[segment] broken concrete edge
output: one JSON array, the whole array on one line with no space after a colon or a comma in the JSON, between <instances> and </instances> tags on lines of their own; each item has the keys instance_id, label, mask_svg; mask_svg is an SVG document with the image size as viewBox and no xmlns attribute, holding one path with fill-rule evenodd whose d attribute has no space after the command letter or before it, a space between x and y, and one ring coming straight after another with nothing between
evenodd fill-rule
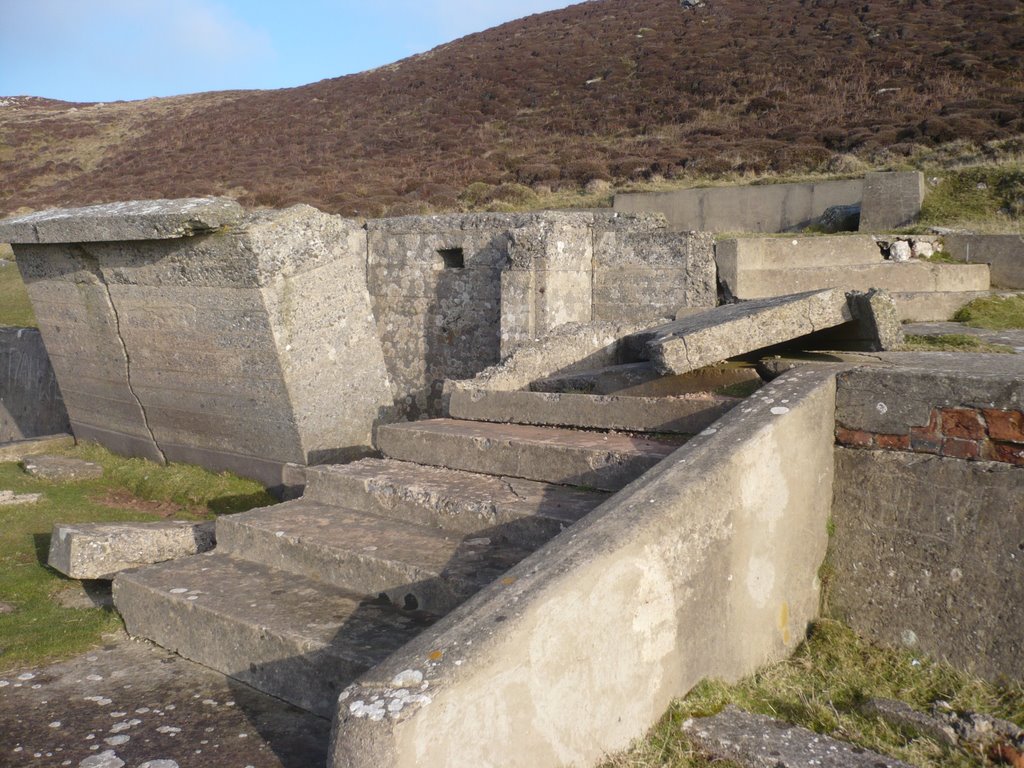
<instances>
[{"instance_id":1,"label":"broken concrete edge","mask_svg":"<svg viewBox=\"0 0 1024 768\"><path fill-rule=\"evenodd\" d=\"M216 542L215 521L192 522L186 521L158 521L148 522L54 524L47 563L50 567L74 579L113 579L116 574L124 570L194 555L213 549Z\"/></svg>"},{"instance_id":2,"label":"broken concrete edge","mask_svg":"<svg viewBox=\"0 0 1024 768\"><path fill-rule=\"evenodd\" d=\"M164 239L184 237L211 232L240 222L244 214L243 208L231 198L207 198L163 199L110 203L70 209L52 209L0 221L0 242L15 244L67 243Z\"/></svg>"},{"instance_id":3,"label":"broken concrete edge","mask_svg":"<svg viewBox=\"0 0 1024 768\"><path fill-rule=\"evenodd\" d=\"M75 437L70 434L60 434L23 439L0 443L0 463L7 462L20 462L26 457L72 447L75 445Z\"/></svg>"},{"instance_id":4,"label":"broken concrete edge","mask_svg":"<svg viewBox=\"0 0 1024 768\"><path fill-rule=\"evenodd\" d=\"M797 370L771 383L562 534L341 693L332 739L332 767L487 764L496 738L514 738L517 748L507 766L590 764L604 754L623 748L657 721L669 703L708 675L732 681L788 654L803 639L807 624L817 616L820 584L816 575L826 550L826 524L831 501L835 385L833 374Z\"/></svg>"}]
</instances>

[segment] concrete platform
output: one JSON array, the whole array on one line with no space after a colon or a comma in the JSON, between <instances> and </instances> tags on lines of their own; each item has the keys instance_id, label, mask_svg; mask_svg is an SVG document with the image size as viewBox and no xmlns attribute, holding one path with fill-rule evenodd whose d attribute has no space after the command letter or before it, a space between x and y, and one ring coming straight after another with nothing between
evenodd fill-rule
<instances>
[{"instance_id":1,"label":"concrete platform","mask_svg":"<svg viewBox=\"0 0 1024 768\"><path fill-rule=\"evenodd\" d=\"M382 660L433 621L430 616L409 615L355 593L249 562L213 553L119 574L114 583L114 601L130 634L146 636L163 647L324 717L333 717L339 692L359 674Z\"/></svg>"},{"instance_id":2,"label":"concrete platform","mask_svg":"<svg viewBox=\"0 0 1024 768\"><path fill-rule=\"evenodd\" d=\"M387 596L394 604L413 610L425 610L438 615L446 613L525 557L531 551L483 536L461 535L302 499L270 507L222 517L218 521L218 551L359 593Z\"/></svg>"},{"instance_id":3,"label":"concrete platform","mask_svg":"<svg viewBox=\"0 0 1024 768\"><path fill-rule=\"evenodd\" d=\"M666 375L659 371L649 362L639 362L604 367L554 376L532 382L529 387L530 391L541 392L650 397L656 397L713 391L720 388L751 381L760 381L754 367L744 363L723 363L709 366L681 375Z\"/></svg>"},{"instance_id":4,"label":"concrete platform","mask_svg":"<svg viewBox=\"0 0 1024 768\"><path fill-rule=\"evenodd\" d=\"M659 397L603 395L462 389L452 393L449 410L453 418L493 422L576 427L626 431L694 434L704 429L737 404L742 399L706 393Z\"/></svg>"},{"instance_id":5,"label":"concrete platform","mask_svg":"<svg viewBox=\"0 0 1024 768\"><path fill-rule=\"evenodd\" d=\"M675 450L679 445L618 434L580 431L559 428L435 419L380 427L377 434L378 448L391 458L500 476L507 476L614 491L620 489Z\"/></svg>"},{"instance_id":6,"label":"concrete platform","mask_svg":"<svg viewBox=\"0 0 1024 768\"><path fill-rule=\"evenodd\" d=\"M490 538L520 545L537 547L581 518L609 497L605 493L515 478L486 475L386 459L365 459L349 464L308 467L305 499L326 504L333 504L389 518L461 534L485 532Z\"/></svg>"}]
</instances>

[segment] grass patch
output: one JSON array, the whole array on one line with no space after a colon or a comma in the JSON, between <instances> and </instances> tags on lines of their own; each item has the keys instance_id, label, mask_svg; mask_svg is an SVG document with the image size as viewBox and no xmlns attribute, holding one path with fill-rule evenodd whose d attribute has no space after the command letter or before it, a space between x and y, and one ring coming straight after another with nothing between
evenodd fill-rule
<instances>
[{"instance_id":1,"label":"grass patch","mask_svg":"<svg viewBox=\"0 0 1024 768\"><path fill-rule=\"evenodd\" d=\"M1024 219L1024 165L1018 161L999 165L984 165L942 172L936 185L930 189L924 201L918 223L922 226L947 226L962 227L984 232L1018 232Z\"/></svg>"},{"instance_id":2,"label":"grass patch","mask_svg":"<svg viewBox=\"0 0 1024 768\"><path fill-rule=\"evenodd\" d=\"M0 266L0 326L36 327L37 323L29 299L28 294L22 281L17 265L12 262Z\"/></svg>"},{"instance_id":3,"label":"grass patch","mask_svg":"<svg viewBox=\"0 0 1024 768\"><path fill-rule=\"evenodd\" d=\"M954 320L973 327L995 330L1017 329L1024 328L1024 295L1013 295L1011 296L993 296L976 299L957 311L954 316Z\"/></svg>"},{"instance_id":4,"label":"grass patch","mask_svg":"<svg viewBox=\"0 0 1024 768\"><path fill-rule=\"evenodd\" d=\"M1014 350L1008 346L990 343L976 337L963 334L917 335L907 334L901 351L942 352L1004 353L1013 354Z\"/></svg>"},{"instance_id":5,"label":"grass patch","mask_svg":"<svg viewBox=\"0 0 1024 768\"><path fill-rule=\"evenodd\" d=\"M119 457L96 445L84 444L59 453L100 463L104 468L103 478L86 481L58 483L30 477L16 463L0 463L0 488L22 493L43 493L38 503L0 507L0 601L15 607L12 613L0 614L0 672L68 657L98 644L103 634L120 626L120 620L112 610L65 608L59 602L60 593L78 585L45 566L52 527L55 523L137 521L165 519L203 519L222 512L238 511L274 502L260 484L225 473L216 474L188 465L161 466L142 460Z\"/></svg>"},{"instance_id":6,"label":"grass patch","mask_svg":"<svg viewBox=\"0 0 1024 768\"><path fill-rule=\"evenodd\" d=\"M908 651L879 648L859 638L853 631L836 621L819 620L791 659L768 667L734 685L705 680L686 697L673 703L658 725L628 751L612 757L602 765L606 768L645 768L664 765L674 768L704 768L711 764L696 754L679 730L685 719L715 714L730 702L748 711L773 716L872 749L924 768L972 768L987 765L983 757L958 750L949 751L927 738L907 738L879 720L859 714L858 705L870 698L896 698L924 711L938 700L950 702L955 708L986 713L1024 725L1024 685L998 687L961 672L948 665L916 656ZM714 762L716 768L729 764Z\"/></svg>"}]
</instances>

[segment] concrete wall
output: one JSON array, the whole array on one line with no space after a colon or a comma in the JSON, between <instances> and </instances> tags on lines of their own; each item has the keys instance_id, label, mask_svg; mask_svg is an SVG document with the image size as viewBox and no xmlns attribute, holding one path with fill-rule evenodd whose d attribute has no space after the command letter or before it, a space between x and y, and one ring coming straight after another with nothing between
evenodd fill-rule
<instances>
[{"instance_id":1,"label":"concrete wall","mask_svg":"<svg viewBox=\"0 0 1024 768\"><path fill-rule=\"evenodd\" d=\"M945 252L955 258L970 263L989 264L992 288L1024 290L1024 234L988 235L962 234L948 234L943 237Z\"/></svg>"},{"instance_id":2,"label":"concrete wall","mask_svg":"<svg viewBox=\"0 0 1024 768\"><path fill-rule=\"evenodd\" d=\"M70 432L70 426L61 393L40 334L36 328L0 328L0 443L21 439Z\"/></svg>"},{"instance_id":3,"label":"concrete wall","mask_svg":"<svg viewBox=\"0 0 1024 768\"><path fill-rule=\"evenodd\" d=\"M739 406L660 464L344 691L333 733L331 766L552 766L592 764L608 751L622 749L658 720L670 702L706 676L734 679L792 651L819 607L817 571L825 551L827 514L832 494L832 426L835 396L832 375L798 371L772 382L747 407ZM495 745L515 745L499 752Z\"/></svg>"},{"instance_id":4,"label":"concrete wall","mask_svg":"<svg viewBox=\"0 0 1024 768\"><path fill-rule=\"evenodd\" d=\"M746 232L782 232L802 229L818 221L827 208L838 205L852 205L860 202L863 190L863 180L848 180L787 184L771 184L748 186L699 188L656 193L620 193L615 196L614 210L625 213L662 213L671 231Z\"/></svg>"},{"instance_id":5,"label":"concrete wall","mask_svg":"<svg viewBox=\"0 0 1024 768\"><path fill-rule=\"evenodd\" d=\"M992 679L1020 680L1024 643L1024 424L1024 363L1013 355L957 355L929 370L865 368L841 374L838 379L836 477L833 511L834 534L829 547L830 581L826 608L871 640L916 649Z\"/></svg>"}]
</instances>

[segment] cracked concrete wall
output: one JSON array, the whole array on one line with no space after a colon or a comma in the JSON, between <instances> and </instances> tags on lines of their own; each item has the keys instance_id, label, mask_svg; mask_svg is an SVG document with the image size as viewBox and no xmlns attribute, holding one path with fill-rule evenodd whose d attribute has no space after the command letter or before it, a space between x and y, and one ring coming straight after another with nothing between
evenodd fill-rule
<instances>
[{"instance_id":1,"label":"cracked concrete wall","mask_svg":"<svg viewBox=\"0 0 1024 768\"><path fill-rule=\"evenodd\" d=\"M59 386L38 329L3 327L0 331L0 443L27 438L65 433L70 430L67 413Z\"/></svg>"}]
</instances>

